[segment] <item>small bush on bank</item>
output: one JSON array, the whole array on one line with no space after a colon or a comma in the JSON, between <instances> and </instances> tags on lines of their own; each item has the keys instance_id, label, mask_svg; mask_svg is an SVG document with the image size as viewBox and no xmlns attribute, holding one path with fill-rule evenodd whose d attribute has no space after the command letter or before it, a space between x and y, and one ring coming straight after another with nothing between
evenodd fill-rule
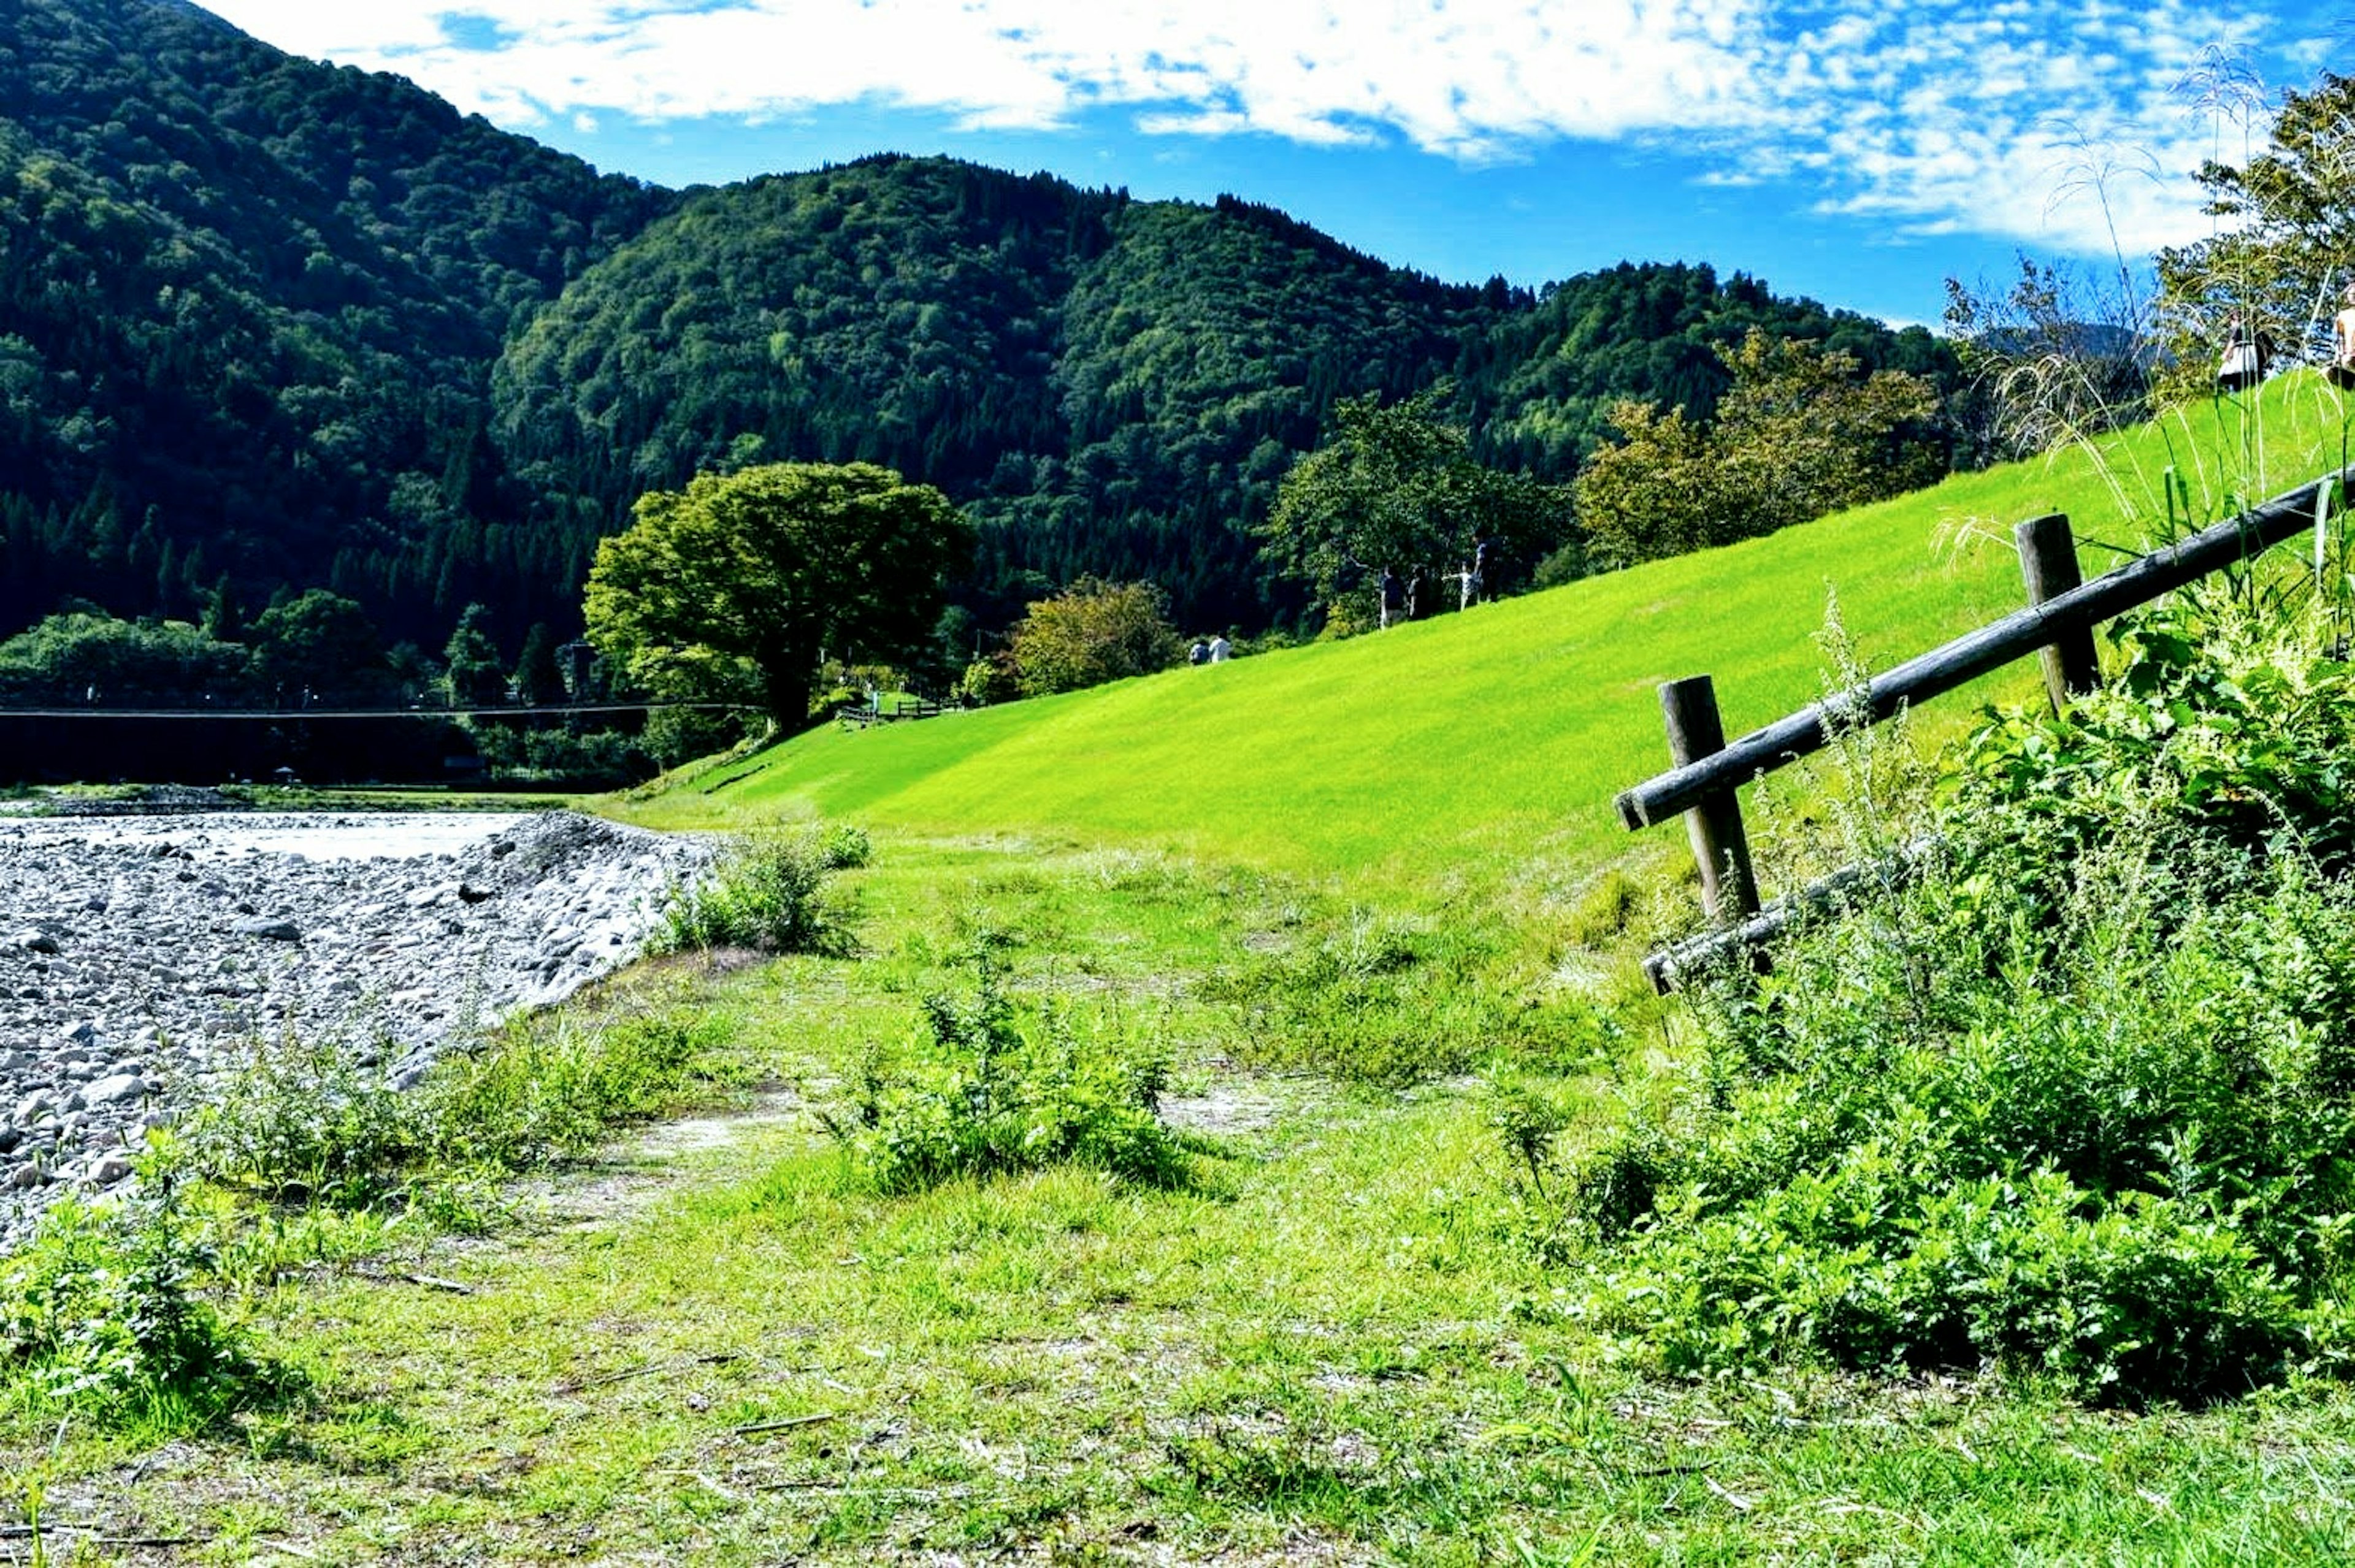
<instances>
[{"instance_id":1,"label":"small bush on bank","mask_svg":"<svg viewBox=\"0 0 2355 1568\"><path fill-rule=\"evenodd\" d=\"M69 1199L49 1210L30 1244L0 1265L0 1388L8 1397L79 1412L102 1421L158 1420L176 1409L198 1424L238 1403L276 1376L248 1357L240 1337L197 1293L213 1260L204 1233L182 1211L167 1181L98 1206Z\"/></svg>"},{"instance_id":2,"label":"small bush on bank","mask_svg":"<svg viewBox=\"0 0 2355 1568\"><path fill-rule=\"evenodd\" d=\"M1049 1002L1023 1002L1007 995L993 945L985 935L963 957L972 976L970 993L928 997L907 1042L897 1053L868 1061L843 1108L826 1116L827 1128L845 1143L860 1175L883 1191L915 1191L963 1175L989 1178L1072 1163L1149 1186L1182 1186L1189 1173L1184 1146L1157 1115L1158 1096L1167 1083L1168 1060L1157 1047L1134 1040L1116 1019L1088 1015Z\"/></svg>"},{"instance_id":3,"label":"small bush on bank","mask_svg":"<svg viewBox=\"0 0 2355 1568\"><path fill-rule=\"evenodd\" d=\"M428 1156L435 1137L421 1098L395 1090L382 1066L364 1065L360 1053L340 1040L288 1035L249 1041L224 1078L206 1089L182 1122L178 1157L186 1173L275 1202L319 1201L336 1208L359 1209L382 1201L405 1184L407 1171Z\"/></svg>"},{"instance_id":4,"label":"small bush on bank","mask_svg":"<svg viewBox=\"0 0 2355 1568\"><path fill-rule=\"evenodd\" d=\"M736 840L704 881L674 891L653 945L663 952L741 947L773 954L819 952L839 945L847 934L845 916L824 897L830 874L867 864L872 847L863 831L845 824L768 832Z\"/></svg>"},{"instance_id":5,"label":"small bush on bank","mask_svg":"<svg viewBox=\"0 0 2355 1568\"><path fill-rule=\"evenodd\" d=\"M421 1086L421 1113L433 1129L432 1152L438 1163L461 1169L527 1170L594 1149L620 1125L653 1117L709 1089L723 1075L718 1061L726 1044L726 1031L710 1015L681 1008L587 1021L569 1017L519 1020L500 1032L489 1048L445 1061Z\"/></svg>"},{"instance_id":6,"label":"small bush on bank","mask_svg":"<svg viewBox=\"0 0 2355 1568\"><path fill-rule=\"evenodd\" d=\"M2344 880L2355 779L2338 760L2355 735L2355 687L2318 638L2258 635L2240 617L2169 609L2126 627L2127 674L2062 722L2015 713L1991 721L1961 759L1936 824L1940 843L1908 886L1871 891L1778 952L1773 975L1728 974L1694 1000L1691 1051L1678 1077L1631 1085L1625 1119L1582 1147L1507 1106L1497 1123L1526 1177L1519 1192L1588 1240L1581 1311L1683 1372L1721 1375L1794 1355L1871 1371L1996 1366L2109 1401L2227 1397L2297 1367L2339 1372L2355 1364L2346 1303L2355 1260L2355 891Z\"/></svg>"},{"instance_id":7,"label":"small bush on bank","mask_svg":"<svg viewBox=\"0 0 2355 1568\"><path fill-rule=\"evenodd\" d=\"M594 1148L617 1125L659 1113L709 1089L723 1072L724 1030L709 1016L680 1007L590 1020L570 1015L517 1019L472 1051L452 1051L414 1088L396 1090L381 1067L364 1066L350 1048L334 1040L257 1042L222 1083L209 1090L184 1124L177 1165L188 1176L280 1203L316 1203L345 1210L404 1205L453 1180L526 1170Z\"/></svg>"}]
</instances>

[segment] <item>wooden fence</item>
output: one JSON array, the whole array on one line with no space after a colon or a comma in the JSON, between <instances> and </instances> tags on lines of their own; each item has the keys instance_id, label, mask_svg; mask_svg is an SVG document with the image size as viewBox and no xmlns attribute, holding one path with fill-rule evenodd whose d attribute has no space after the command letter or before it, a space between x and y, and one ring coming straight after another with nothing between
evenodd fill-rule
<instances>
[{"instance_id":1,"label":"wooden fence","mask_svg":"<svg viewBox=\"0 0 2355 1568\"><path fill-rule=\"evenodd\" d=\"M1824 748L1837 729L1880 723L1902 710L2032 654L2041 656L2048 691L2057 711L2101 680L2093 629L2099 624L2327 522L2333 495L2355 479L2354 466L2297 488L2088 582L2082 581L2068 522L2058 514L2031 519L2015 528L2028 603L2023 609L1729 743L1725 741L1711 679L1704 674L1659 688L1672 769L1617 795L1617 813L1630 831L1683 816L1700 873L1703 907L1715 930L1649 956L1644 967L1660 991L1675 990L1682 977L1737 949L1753 953L1801 914L1835 901L1871 868L1852 868L1769 905L1762 905L1738 799L1738 787Z\"/></svg>"},{"instance_id":2,"label":"wooden fence","mask_svg":"<svg viewBox=\"0 0 2355 1568\"><path fill-rule=\"evenodd\" d=\"M845 728L864 728L874 724L926 719L939 716L950 710L946 705L930 700L920 700L886 709L879 709L868 704L854 701L841 704L837 710L837 718Z\"/></svg>"}]
</instances>

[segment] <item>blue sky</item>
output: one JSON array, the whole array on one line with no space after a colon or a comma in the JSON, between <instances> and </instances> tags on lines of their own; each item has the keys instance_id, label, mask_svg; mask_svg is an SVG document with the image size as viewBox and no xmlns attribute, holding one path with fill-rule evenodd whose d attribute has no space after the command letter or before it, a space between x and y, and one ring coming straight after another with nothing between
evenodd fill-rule
<instances>
[{"instance_id":1,"label":"blue sky","mask_svg":"<svg viewBox=\"0 0 2355 1568\"><path fill-rule=\"evenodd\" d=\"M2103 0L213 0L208 9L291 52L402 73L472 112L613 169L668 185L729 180L887 151L942 153L1158 197L1209 198L1223 191L1281 207L1362 251L1452 280L1540 283L1628 260L1705 261L1835 304L1935 325L1947 275L2001 283L2021 251L2103 272L2211 231L2189 176L2201 159L2263 143L2266 105L2355 45L2355 11L2315 3L2240 7Z\"/></svg>"}]
</instances>

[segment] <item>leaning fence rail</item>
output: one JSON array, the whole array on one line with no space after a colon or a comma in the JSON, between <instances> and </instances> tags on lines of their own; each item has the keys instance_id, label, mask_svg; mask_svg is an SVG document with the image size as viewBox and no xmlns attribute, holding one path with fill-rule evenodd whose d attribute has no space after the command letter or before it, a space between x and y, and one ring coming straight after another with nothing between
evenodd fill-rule
<instances>
[{"instance_id":1,"label":"leaning fence rail","mask_svg":"<svg viewBox=\"0 0 2355 1568\"><path fill-rule=\"evenodd\" d=\"M1779 902L1764 919L1737 794L1740 786L1825 748L1838 730L1877 722L2032 654L2042 656L2049 692L2057 710L2101 678L2093 636L2094 625L2327 522L2331 501L2355 476L2353 466L2303 485L2087 582L2080 581L2074 545L2065 517L2051 514L2019 524L2014 532L2029 602L2024 608L1731 742L1724 741L1711 677L1702 674L1659 688L1673 768L1617 795L1614 805L1631 831L1684 816L1700 872L1703 910L1717 930L1652 955L1645 965L1657 987L1668 992L1701 965L1734 948L1755 949L1788 923L1788 912L1821 903L1842 873Z\"/></svg>"}]
</instances>

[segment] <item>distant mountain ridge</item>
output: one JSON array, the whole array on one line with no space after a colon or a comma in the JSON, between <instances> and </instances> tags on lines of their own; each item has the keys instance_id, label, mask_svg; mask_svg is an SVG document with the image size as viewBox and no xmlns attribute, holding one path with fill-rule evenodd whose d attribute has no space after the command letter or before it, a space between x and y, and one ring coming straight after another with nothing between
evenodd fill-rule
<instances>
[{"instance_id":1,"label":"distant mountain ridge","mask_svg":"<svg viewBox=\"0 0 2355 1568\"><path fill-rule=\"evenodd\" d=\"M181 0L0 0L0 545L7 553L0 620L10 630L71 592L124 613L187 613L223 576L249 595L282 581L334 584L408 635L444 624L442 589L557 610L560 595L532 589L580 570L550 539L487 535L515 511L485 441L487 371L508 331L619 239L636 232L677 198L503 133L400 80L296 60Z\"/></svg>"},{"instance_id":2,"label":"distant mountain ridge","mask_svg":"<svg viewBox=\"0 0 2355 1568\"><path fill-rule=\"evenodd\" d=\"M121 614L194 614L222 590L250 604L284 584L325 584L360 600L389 634L436 646L467 601L484 601L510 646L537 620L569 628L594 539L623 523L635 495L745 457L873 458L943 485L984 523L984 560L959 595L990 618L1082 571L1162 581L1186 624L1261 625L1298 607L1259 574L1248 529L1337 399L1369 390L1399 397L1444 378L1490 460L1567 477L1615 396L1653 397L1706 418L1726 379L1712 350L1754 325L1953 381L1953 359L1937 341L1691 266L1623 266L1539 290L1448 284L1367 257L1269 207L1156 202L942 159L891 156L678 194L610 175L458 112L405 80L292 59L180 0L0 0L0 636L78 594Z\"/></svg>"}]
</instances>

